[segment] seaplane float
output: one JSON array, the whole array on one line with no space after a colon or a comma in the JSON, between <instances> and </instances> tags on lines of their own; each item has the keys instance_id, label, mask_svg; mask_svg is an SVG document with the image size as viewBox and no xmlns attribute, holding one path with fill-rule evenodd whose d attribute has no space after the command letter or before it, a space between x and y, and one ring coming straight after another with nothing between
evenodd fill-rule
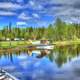
<instances>
[{"instance_id":1,"label":"seaplane float","mask_svg":"<svg viewBox=\"0 0 80 80\"><path fill-rule=\"evenodd\" d=\"M36 45L36 49L48 49L49 50L54 48L54 45L49 44L51 45L47 44L38 44L40 45Z\"/></svg>"},{"instance_id":2,"label":"seaplane float","mask_svg":"<svg viewBox=\"0 0 80 80\"><path fill-rule=\"evenodd\" d=\"M27 47L28 49L35 50L37 49L42 50L46 50L44 49L50 50L54 49L54 45L49 44L51 45L46 44L48 45L43 44L39 44L37 45L32 45Z\"/></svg>"}]
</instances>

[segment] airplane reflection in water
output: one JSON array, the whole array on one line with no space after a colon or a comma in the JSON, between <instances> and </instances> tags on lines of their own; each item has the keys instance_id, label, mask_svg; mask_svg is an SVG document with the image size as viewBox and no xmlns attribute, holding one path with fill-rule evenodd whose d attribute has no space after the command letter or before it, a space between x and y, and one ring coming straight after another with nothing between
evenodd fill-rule
<instances>
[{"instance_id":1,"label":"airplane reflection in water","mask_svg":"<svg viewBox=\"0 0 80 80\"><path fill-rule=\"evenodd\" d=\"M41 58L51 53L51 50L50 50L44 49L46 50L28 50L28 54L32 56L36 55L37 58Z\"/></svg>"}]
</instances>

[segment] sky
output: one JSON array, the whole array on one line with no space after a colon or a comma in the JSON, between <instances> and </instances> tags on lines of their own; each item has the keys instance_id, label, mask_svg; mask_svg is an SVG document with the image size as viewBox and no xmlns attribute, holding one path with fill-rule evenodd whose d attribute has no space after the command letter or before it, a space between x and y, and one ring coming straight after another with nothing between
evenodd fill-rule
<instances>
[{"instance_id":1,"label":"sky","mask_svg":"<svg viewBox=\"0 0 80 80\"><path fill-rule=\"evenodd\" d=\"M11 22L13 25L14 26L19 26L17 27L23 26L21 27L30 26L37 27L44 26L48 26L49 24L53 24L57 18L61 18L61 20L62 20L69 23L80 23L80 0L0 0L0 28L2 28L2 27L7 25Z\"/></svg>"}]
</instances>

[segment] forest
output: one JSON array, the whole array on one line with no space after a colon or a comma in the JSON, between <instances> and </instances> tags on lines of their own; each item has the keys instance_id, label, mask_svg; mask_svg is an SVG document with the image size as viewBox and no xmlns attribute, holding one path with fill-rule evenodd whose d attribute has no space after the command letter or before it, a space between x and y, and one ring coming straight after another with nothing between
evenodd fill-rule
<instances>
[{"instance_id":1,"label":"forest","mask_svg":"<svg viewBox=\"0 0 80 80\"><path fill-rule=\"evenodd\" d=\"M72 24L64 22L60 19L58 18L54 24L49 24L51 25L44 27L46 26L40 27L30 27L26 26L25 28L21 28L14 26L16 27L12 27L12 25L10 22L8 26L6 26L1 30L0 31L0 41L6 41L7 37L8 38L12 41L16 38L18 38L20 40L24 39L25 40L30 40L28 39L35 40L39 40L43 38L55 41L60 41L71 40L75 40L80 38L80 24L72 23Z\"/></svg>"}]
</instances>

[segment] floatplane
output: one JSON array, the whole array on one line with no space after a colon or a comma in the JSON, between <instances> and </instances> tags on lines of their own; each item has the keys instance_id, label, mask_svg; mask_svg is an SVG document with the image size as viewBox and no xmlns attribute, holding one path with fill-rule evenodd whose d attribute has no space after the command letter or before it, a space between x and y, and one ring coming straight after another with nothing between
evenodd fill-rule
<instances>
[{"instance_id":1,"label":"floatplane","mask_svg":"<svg viewBox=\"0 0 80 80\"><path fill-rule=\"evenodd\" d=\"M33 42L32 43L33 46L31 47L35 47L37 49L49 49L49 50L54 48L54 45L52 44L50 44L49 40L42 40Z\"/></svg>"},{"instance_id":2,"label":"floatplane","mask_svg":"<svg viewBox=\"0 0 80 80\"><path fill-rule=\"evenodd\" d=\"M20 80L10 74L6 71L2 69L0 69L0 80Z\"/></svg>"}]
</instances>

